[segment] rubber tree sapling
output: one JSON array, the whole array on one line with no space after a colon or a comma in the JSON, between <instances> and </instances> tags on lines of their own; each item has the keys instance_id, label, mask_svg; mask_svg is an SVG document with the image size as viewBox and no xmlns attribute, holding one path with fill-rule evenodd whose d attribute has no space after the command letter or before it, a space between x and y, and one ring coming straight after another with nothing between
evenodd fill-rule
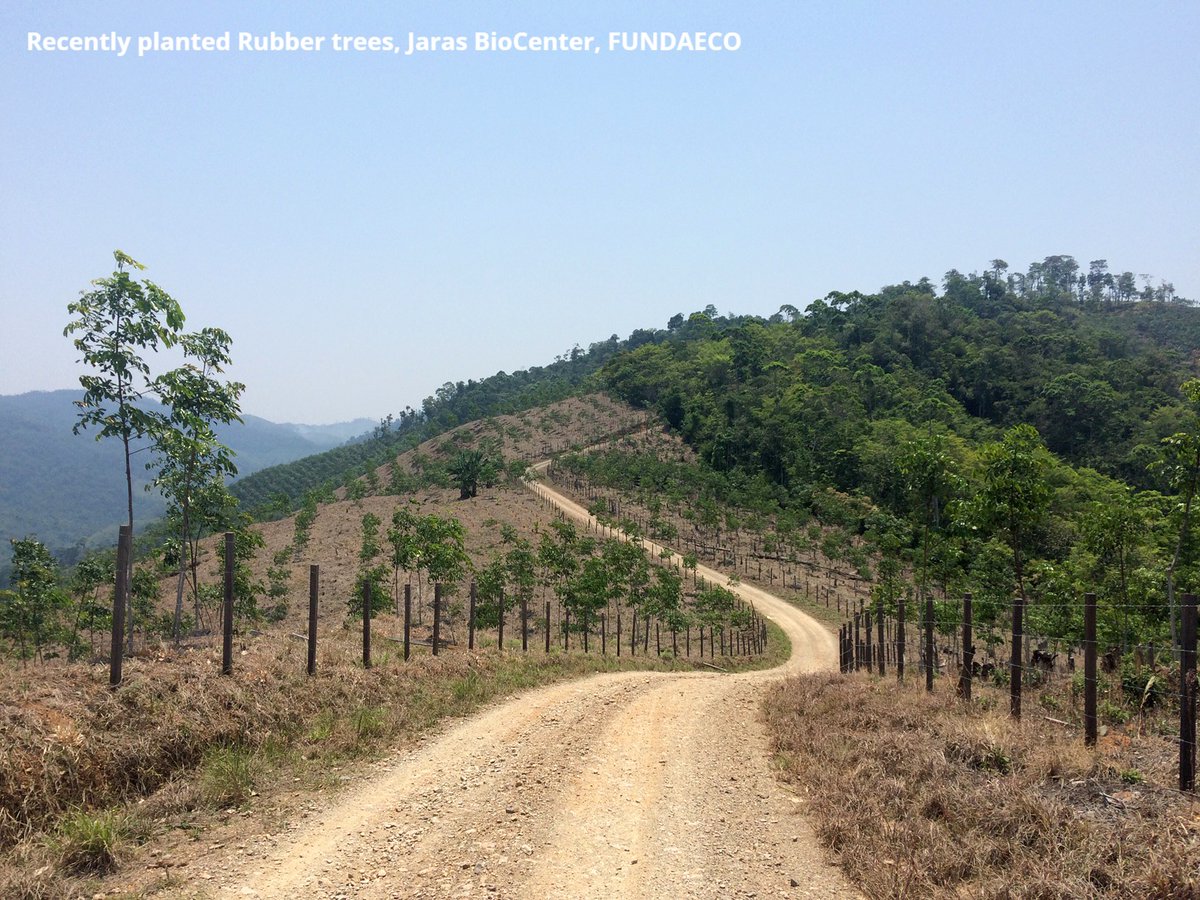
<instances>
[{"instance_id":1,"label":"rubber tree sapling","mask_svg":"<svg viewBox=\"0 0 1200 900\"><path fill-rule=\"evenodd\" d=\"M197 526L208 524L194 519L194 494L201 486L235 476L237 471L231 450L217 440L213 426L240 420L239 400L245 385L221 380L217 377L230 362L229 351L231 340L223 330L207 327L196 333L183 335L179 340L187 363L153 380L152 387L166 408L165 416L155 422L152 431L155 459L148 467L158 467L154 484L174 506L178 514L180 549L173 631L175 643L180 641L184 589L188 564L195 565Z\"/></svg>"},{"instance_id":2,"label":"rubber tree sapling","mask_svg":"<svg viewBox=\"0 0 1200 900\"><path fill-rule=\"evenodd\" d=\"M81 361L97 373L79 377L85 396L75 404L81 409L74 433L93 427L97 428L97 438L116 437L122 442L126 484L128 526L133 527L132 442L148 435L161 419L161 414L138 403L149 394L150 367L142 354L174 345L185 320L179 304L157 285L147 279L139 282L132 278L129 270L143 271L146 267L118 249L113 253L118 267L110 277L93 281L94 289L83 293L79 300L68 305L68 312L74 317L64 329L64 336L75 335L73 344L81 354ZM132 652L134 620L128 609L128 645Z\"/></svg>"},{"instance_id":3,"label":"rubber tree sapling","mask_svg":"<svg viewBox=\"0 0 1200 900\"><path fill-rule=\"evenodd\" d=\"M25 641L32 639L33 652L42 660L43 648L58 631L58 614L68 603L68 595L59 587L57 565L46 546L33 538L11 540L13 552L11 582L13 590L0 610L0 624L17 645L20 657L24 660L29 654Z\"/></svg>"}]
</instances>

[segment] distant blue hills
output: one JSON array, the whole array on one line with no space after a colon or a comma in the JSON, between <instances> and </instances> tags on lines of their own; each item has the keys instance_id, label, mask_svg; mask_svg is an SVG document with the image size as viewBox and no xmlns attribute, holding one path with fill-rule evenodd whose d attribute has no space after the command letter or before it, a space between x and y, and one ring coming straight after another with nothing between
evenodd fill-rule
<instances>
[{"instance_id":1,"label":"distant blue hills","mask_svg":"<svg viewBox=\"0 0 1200 900\"><path fill-rule=\"evenodd\" d=\"M0 396L0 568L5 568L10 558L10 539L33 535L57 552L67 551L115 529L126 517L124 471L120 443L117 439L95 440L95 430L72 434L79 413L74 403L82 394L74 390L60 390ZM336 447L371 430L376 423L366 418L329 425L278 423L246 414L244 423L219 428L220 440L235 451L239 476ZM165 507L160 494L142 489L151 480L144 466L149 453L134 455L135 519L142 524L162 515Z\"/></svg>"}]
</instances>

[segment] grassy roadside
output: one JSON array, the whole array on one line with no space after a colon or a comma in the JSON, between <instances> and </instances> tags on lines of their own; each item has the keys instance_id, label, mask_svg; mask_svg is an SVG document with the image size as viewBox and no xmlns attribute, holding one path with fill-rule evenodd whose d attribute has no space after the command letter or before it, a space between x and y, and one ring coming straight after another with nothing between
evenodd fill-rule
<instances>
[{"instance_id":1,"label":"grassy roadside","mask_svg":"<svg viewBox=\"0 0 1200 900\"><path fill-rule=\"evenodd\" d=\"M792 678L770 691L764 705L782 775L798 785L818 835L857 886L869 897L1104 897L1183 898L1200 896L1200 803L1163 786L1169 784L1170 746L1156 734L1108 734L1095 751L1086 749L1078 733L1033 713L1017 724L987 692L969 706L954 699L952 686L941 680L931 695L912 679L905 685L867 675L820 674Z\"/></svg>"},{"instance_id":2,"label":"grassy roadside","mask_svg":"<svg viewBox=\"0 0 1200 900\"><path fill-rule=\"evenodd\" d=\"M696 660L635 656L578 652L450 652L435 658L423 652L405 664L396 653L377 649L375 666L367 671L354 662L357 636L343 631L323 638L316 678L303 675L304 645L281 637L260 637L240 649L233 678L223 678L211 652L166 653L128 661L124 686L109 692L104 668L69 667L5 672L0 694L0 839L7 848L0 857L0 898L91 897L100 877L144 861L149 847L170 843L170 834L197 835L231 817L271 806L283 793L305 794L342 785L341 766L412 742L439 723L529 688L595 673L628 670L713 671ZM758 658L718 658L704 662L728 671L771 667L791 652L785 636L772 626L767 653ZM153 890L144 877L132 897Z\"/></svg>"}]
</instances>

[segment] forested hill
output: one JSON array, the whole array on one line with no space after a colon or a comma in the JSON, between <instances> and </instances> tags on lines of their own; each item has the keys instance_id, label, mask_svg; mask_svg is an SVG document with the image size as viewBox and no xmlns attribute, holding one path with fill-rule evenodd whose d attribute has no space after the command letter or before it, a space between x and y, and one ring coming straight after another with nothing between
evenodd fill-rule
<instances>
[{"instance_id":1,"label":"forested hill","mask_svg":"<svg viewBox=\"0 0 1200 900\"><path fill-rule=\"evenodd\" d=\"M1200 312L1167 284L1137 289L1132 273L1110 274L1099 260L1082 276L1072 257L1054 256L1012 275L999 259L983 274L946 273L940 289L927 279L887 287L875 294L833 293L802 312L787 306L769 318L719 315L715 309L674 317L666 329L642 329L567 353L549 365L468 382L447 383L417 409L409 407L380 425L369 439L250 475L232 488L245 507L270 516L296 507L307 492L348 483L432 436L468 421L543 406L591 386L605 387L636 404L657 408L717 468L762 472L788 490L819 483L874 493L884 488L871 470L871 457L914 429L936 426L973 439L1020 421L1036 425L1052 451L1138 485L1150 484L1146 466L1160 438L1176 430L1182 409L1178 385L1192 373L1194 348L1200 347Z\"/></svg>"},{"instance_id":2,"label":"forested hill","mask_svg":"<svg viewBox=\"0 0 1200 900\"><path fill-rule=\"evenodd\" d=\"M947 273L939 288L927 280L890 286L872 295L833 293L802 312L788 306L769 318L718 316L713 309L680 317L604 366L599 377L611 395L659 412L700 455L701 469L617 451L564 460L564 467L598 486L632 494L653 506L655 496L690 496L698 518L713 528L749 521L772 522L774 544L798 553L818 542L827 558L849 559L873 584L873 596L889 610L904 593L936 589L943 598L973 592L978 624L992 630L1016 594L1032 604L1026 624L1039 634L1079 640L1085 591L1100 597L1102 641L1128 649L1133 641L1164 641L1175 635L1178 591L1200 591L1200 554L1192 511L1200 483L1200 310L1165 286L1134 293L1130 274L1111 279L1098 263L1080 281L1073 259L1053 256L1021 276L1009 276L999 260L984 274Z\"/></svg>"},{"instance_id":3,"label":"forested hill","mask_svg":"<svg viewBox=\"0 0 1200 900\"><path fill-rule=\"evenodd\" d=\"M639 348L612 361L602 373L609 390L635 404L655 407L715 468L765 474L786 491L826 484L875 496L887 490L876 458L917 430L945 431L973 440L1019 422L1034 424L1050 450L1077 465L1089 466L1142 487L1155 484L1148 469L1162 438L1180 430L1191 414L1179 395L1181 382L1195 376L1200 337L1200 310L1180 298L1124 297L1114 290L1068 287L1049 279L1009 278L996 268L982 275L947 274L941 292L927 280L887 287L876 294L831 294L802 313L788 306L769 319L695 313Z\"/></svg>"}]
</instances>

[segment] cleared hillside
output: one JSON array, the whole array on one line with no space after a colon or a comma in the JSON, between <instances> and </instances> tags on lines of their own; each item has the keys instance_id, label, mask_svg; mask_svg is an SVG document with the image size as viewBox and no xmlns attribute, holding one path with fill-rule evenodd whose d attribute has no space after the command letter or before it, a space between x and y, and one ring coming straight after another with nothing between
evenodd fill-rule
<instances>
[{"instance_id":1,"label":"cleared hillside","mask_svg":"<svg viewBox=\"0 0 1200 900\"><path fill-rule=\"evenodd\" d=\"M345 604L352 594L359 565L363 517L372 513L388 524L397 508L410 506L424 515L433 514L462 521L467 535L467 549L476 568L482 567L488 554L500 545L502 528L508 525L527 538L535 538L555 516L519 483L525 464L560 453L614 440L623 435L654 427L652 417L599 393L562 400L539 409L464 424L399 455L394 461L373 469L370 489L365 475L355 480L364 496L347 500L347 488L341 488L332 502L319 503L306 548L289 561L289 621L296 626L307 613L308 565L322 565L322 613L336 622L345 616ZM444 466L459 450L484 449L503 460L518 462L496 487L482 489L477 498L459 500L459 491L445 484ZM296 515L253 525L267 543L250 564L254 577L265 582L274 556L295 543ZM202 578L212 584L220 579L214 539L205 542ZM401 472L403 490L392 494L393 471Z\"/></svg>"},{"instance_id":2,"label":"cleared hillside","mask_svg":"<svg viewBox=\"0 0 1200 900\"><path fill-rule=\"evenodd\" d=\"M389 462L401 453L465 423L537 409L597 388L591 379L608 358L638 343L640 331L623 342L614 335L605 341L593 343L585 352L578 347L550 364L510 373L500 372L483 380L444 384L434 395L426 398L417 409L406 407L394 416L390 416L366 439L289 464L273 467L236 482L232 489L244 508L263 516L278 515L297 507L307 493L333 489Z\"/></svg>"}]
</instances>

